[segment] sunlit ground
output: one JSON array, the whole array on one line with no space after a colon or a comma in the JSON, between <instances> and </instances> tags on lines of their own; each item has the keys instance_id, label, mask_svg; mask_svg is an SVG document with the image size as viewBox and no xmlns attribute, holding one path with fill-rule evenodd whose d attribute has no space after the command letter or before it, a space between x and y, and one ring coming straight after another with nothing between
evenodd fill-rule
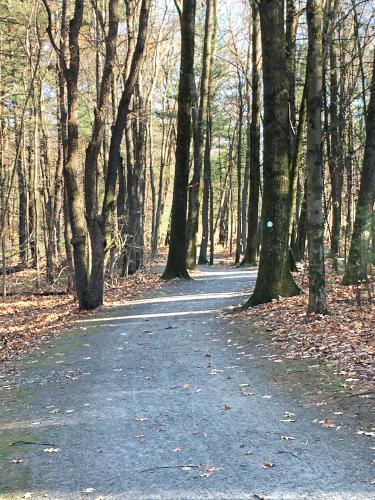
<instances>
[{"instance_id":1,"label":"sunlit ground","mask_svg":"<svg viewBox=\"0 0 375 500\"><path fill-rule=\"evenodd\" d=\"M180 317L196 315L201 315L217 313L221 309L213 309L209 310L185 311L176 312L148 313L144 314L132 315L110 316L111 317L95 318L76 321L79 323L92 323L107 322L128 320L135 319L145 319L167 317Z\"/></svg>"},{"instance_id":2,"label":"sunlit ground","mask_svg":"<svg viewBox=\"0 0 375 500\"><path fill-rule=\"evenodd\" d=\"M227 279L242 279L246 278L250 281L255 279L257 274L257 269L249 270L242 270L236 269L232 271L201 271L197 273L192 275L195 281L204 281L215 280L217 281Z\"/></svg>"},{"instance_id":3,"label":"sunlit ground","mask_svg":"<svg viewBox=\"0 0 375 500\"><path fill-rule=\"evenodd\" d=\"M152 304L161 303L179 302L192 301L205 300L216 299L224 299L228 298L237 297L248 296L250 292L223 292L221 293L203 294L179 295L163 297L158 297L145 299L131 300L122 302L125 305Z\"/></svg>"}]
</instances>

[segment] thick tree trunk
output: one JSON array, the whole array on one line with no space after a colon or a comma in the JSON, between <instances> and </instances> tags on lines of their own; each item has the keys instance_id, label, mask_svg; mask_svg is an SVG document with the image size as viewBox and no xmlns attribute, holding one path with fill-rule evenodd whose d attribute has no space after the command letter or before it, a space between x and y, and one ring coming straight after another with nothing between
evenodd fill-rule
<instances>
[{"instance_id":1,"label":"thick tree trunk","mask_svg":"<svg viewBox=\"0 0 375 500\"><path fill-rule=\"evenodd\" d=\"M94 121L91 134L91 138L86 150L85 165L85 203L87 227L90 235L91 253L91 267L89 279L85 293L85 308L93 309L103 304L104 270L104 246L102 220L98 213L98 189L97 185L98 179L98 159L105 132L106 118L113 77L113 72L116 56L116 44L119 20L119 0L109 0L108 31L106 38L106 48L103 72L98 91L98 99L94 114Z\"/></svg>"},{"instance_id":2,"label":"thick tree trunk","mask_svg":"<svg viewBox=\"0 0 375 500\"><path fill-rule=\"evenodd\" d=\"M367 108L366 127L366 137L360 188L357 205L353 232L347 265L345 271L343 281L344 285L355 284L360 280L368 280L368 265L371 260L370 251L371 228L374 211L375 185L375 50L374 57L372 78L370 94L370 100Z\"/></svg>"},{"instance_id":3,"label":"thick tree trunk","mask_svg":"<svg viewBox=\"0 0 375 500\"><path fill-rule=\"evenodd\" d=\"M324 231L322 201L323 191L323 163L321 115L322 107L322 75L323 71L322 36L322 9L321 0L307 0L308 43L307 92L307 201L308 223L309 267L309 298L308 311L321 314L326 312L324 254Z\"/></svg>"},{"instance_id":4,"label":"thick tree trunk","mask_svg":"<svg viewBox=\"0 0 375 500\"><path fill-rule=\"evenodd\" d=\"M172 207L170 240L167 264L162 279L189 278L186 266L187 247L186 242L186 225L187 195L190 157L190 147L192 132L192 99L194 76L194 48L195 26L195 16L196 0L183 0L182 12L180 12L181 30L181 61L178 102L177 134L176 163Z\"/></svg>"},{"instance_id":5,"label":"thick tree trunk","mask_svg":"<svg viewBox=\"0 0 375 500\"><path fill-rule=\"evenodd\" d=\"M253 294L245 305L246 307L268 302L281 296L289 296L298 294L299 290L290 273L288 255L289 233L288 229L290 205L289 150L288 142L289 136L289 87L286 61L284 21L284 0L260 0L259 4L263 55L264 107L264 171L262 225L262 243L257 281Z\"/></svg>"}]
</instances>

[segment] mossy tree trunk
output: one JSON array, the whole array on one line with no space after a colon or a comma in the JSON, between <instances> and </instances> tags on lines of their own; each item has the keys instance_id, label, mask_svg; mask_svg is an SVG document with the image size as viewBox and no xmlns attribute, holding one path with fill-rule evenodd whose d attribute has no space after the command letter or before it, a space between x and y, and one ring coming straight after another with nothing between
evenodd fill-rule
<instances>
[{"instance_id":1,"label":"mossy tree trunk","mask_svg":"<svg viewBox=\"0 0 375 500\"><path fill-rule=\"evenodd\" d=\"M284 0L260 0L259 4L263 60L264 104L264 158L263 162L264 176L262 219L262 243L257 281L253 294L245 305L246 307L268 302L281 296L289 296L299 294L299 289L295 283L290 272L288 255L290 196L289 189L290 185L289 170L289 86L286 59L286 41L284 27Z\"/></svg>"}]
</instances>

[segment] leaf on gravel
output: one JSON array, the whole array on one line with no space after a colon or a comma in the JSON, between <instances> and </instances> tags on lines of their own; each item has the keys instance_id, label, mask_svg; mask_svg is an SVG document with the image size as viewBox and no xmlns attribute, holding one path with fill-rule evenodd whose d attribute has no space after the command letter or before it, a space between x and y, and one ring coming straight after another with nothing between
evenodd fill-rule
<instances>
[{"instance_id":1,"label":"leaf on gravel","mask_svg":"<svg viewBox=\"0 0 375 500\"><path fill-rule=\"evenodd\" d=\"M23 461L23 459L14 459L10 461L10 463L17 464L22 463Z\"/></svg>"},{"instance_id":2,"label":"leaf on gravel","mask_svg":"<svg viewBox=\"0 0 375 500\"><path fill-rule=\"evenodd\" d=\"M250 387L250 384L248 383L244 383L239 385L241 386L239 387L243 388Z\"/></svg>"},{"instance_id":3,"label":"leaf on gravel","mask_svg":"<svg viewBox=\"0 0 375 500\"><path fill-rule=\"evenodd\" d=\"M186 383L184 384L180 384L171 386L171 389L180 388L191 388L194 386L190 383Z\"/></svg>"},{"instance_id":4,"label":"leaf on gravel","mask_svg":"<svg viewBox=\"0 0 375 500\"><path fill-rule=\"evenodd\" d=\"M181 451L181 448L174 448L170 450L174 453L177 453Z\"/></svg>"},{"instance_id":5,"label":"leaf on gravel","mask_svg":"<svg viewBox=\"0 0 375 500\"><path fill-rule=\"evenodd\" d=\"M246 456L251 455L254 453L250 450L247 451L243 454Z\"/></svg>"},{"instance_id":6,"label":"leaf on gravel","mask_svg":"<svg viewBox=\"0 0 375 500\"><path fill-rule=\"evenodd\" d=\"M134 417L134 420L138 422L143 422L148 420L147 417L146 417L140 416L142 417Z\"/></svg>"},{"instance_id":7,"label":"leaf on gravel","mask_svg":"<svg viewBox=\"0 0 375 500\"><path fill-rule=\"evenodd\" d=\"M261 466L261 467L265 469L269 468L274 467L274 464L273 463L269 461L269 462L262 463Z\"/></svg>"},{"instance_id":8,"label":"leaf on gravel","mask_svg":"<svg viewBox=\"0 0 375 500\"><path fill-rule=\"evenodd\" d=\"M135 436L137 439L141 439L144 438L144 434L140 434Z\"/></svg>"},{"instance_id":9,"label":"leaf on gravel","mask_svg":"<svg viewBox=\"0 0 375 500\"><path fill-rule=\"evenodd\" d=\"M44 448L43 451L45 453L56 453L61 451L61 449L59 448L54 448L50 447L52 448Z\"/></svg>"},{"instance_id":10,"label":"leaf on gravel","mask_svg":"<svg viewBox=\"0 0 375 500\"><path fill-rule=\"evenodd\" d=\"M208 477L214 473L224 469L221 467L216 467L208 465L206 465L203 473L199 474L199 477Z\"/></svg>"},{"instance_id":11,"label":"leaf on gravel","mask_svg":"<svg viewBox=\"0 0 375 500\"><path fill-rule=\"evenodd\" d=\"M322 427L325 428L331 428L335 427L335 425L333 421L329 419L325 419L319 423L322 423Z\"/></svg>"},{"instance_id":12,"label":"leaf on gravel","mask_svg":"<svg viewBox=\"0 0 375 500\"><path fill-rule=\"evenodd\" d=\"M91 487L90 487L88 488L87 488L83 490L82 489L82 493L89 494L95 492L95 489Z\"/></svg>"}]
</instances>

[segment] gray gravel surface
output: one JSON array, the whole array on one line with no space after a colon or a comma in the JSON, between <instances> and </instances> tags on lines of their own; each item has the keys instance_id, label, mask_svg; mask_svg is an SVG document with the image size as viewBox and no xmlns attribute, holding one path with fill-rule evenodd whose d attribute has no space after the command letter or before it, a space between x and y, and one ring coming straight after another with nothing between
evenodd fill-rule
<instances>
[{"instance_id":1,"label":"gray gravel surface","mask_svg":"<svg viewBox=\"0 0 375 500\"><path fill-rule=\"evenodd\" d=\"M14 374L3 376L0 389L0 498L28 498L70 499L89 498L170 500L211 499L375 499L374 438L371 433L374 426L374 402L366 398L346 397L331 368L311 360L299 361L288 360L271 345L272 334L259 332L244 320L220 315L223 308L241 303L254 284L255 271L215 267L203 269L195 280L168 284L125 306L83 321L57 339L50 341L18 364ZM324 419L331 419L333 427L322 427ZM363 430L371 435L357 434Z\"/></svg>"}]
</instances>

